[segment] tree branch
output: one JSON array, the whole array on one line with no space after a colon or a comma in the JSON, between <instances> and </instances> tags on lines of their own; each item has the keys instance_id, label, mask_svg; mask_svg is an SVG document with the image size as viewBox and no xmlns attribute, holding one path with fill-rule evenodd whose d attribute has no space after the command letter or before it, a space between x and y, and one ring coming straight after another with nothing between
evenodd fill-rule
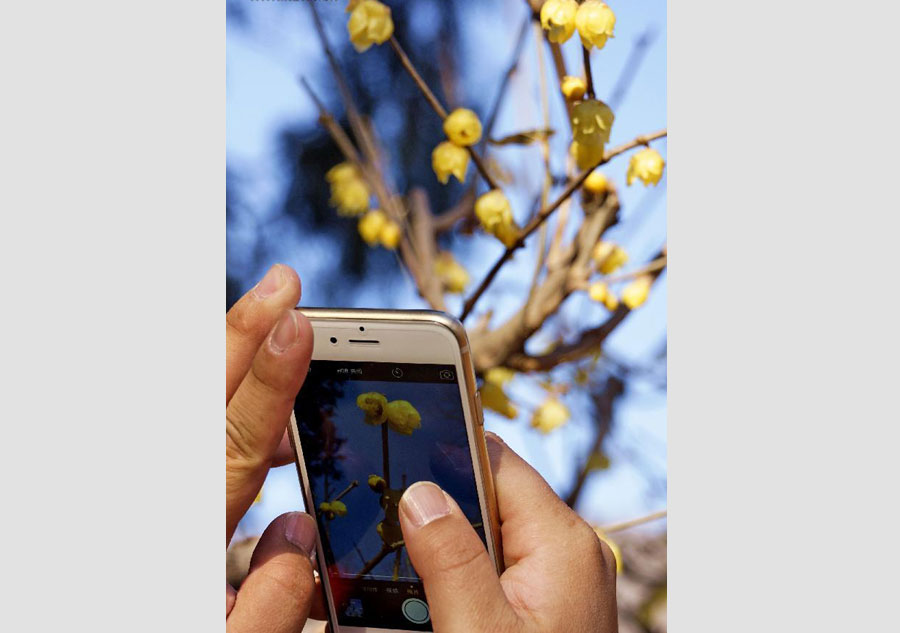
<instances>
[{"instance_id":1,"label":"tree branch","mask_svg":"<svg viewBox=\"0 0 900 633\"><path fill-rule=\"evenodd\" d=\"M662 510L637 518L622 522L599 527L599 529L605 534L621 531L643 524L662 518L667 517L667 510Z\"/></svg>"}]
</instances>

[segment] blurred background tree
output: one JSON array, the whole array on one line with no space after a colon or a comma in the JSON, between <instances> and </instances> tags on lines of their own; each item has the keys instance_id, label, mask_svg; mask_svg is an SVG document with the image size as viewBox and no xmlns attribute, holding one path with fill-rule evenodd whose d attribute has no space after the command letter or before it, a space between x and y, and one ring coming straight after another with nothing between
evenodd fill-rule
<instances>
[{"instance_id":1,"label":"blurred background tree","mask_svg":"<svg viewBox=\"0 0 900 633\"><path fill-rule=\"evenodd\" d=\"M277 261L293 266L304 280L303 305L442 309L466 319L487 410L485 423L535 466L566 501L620 549L619 599L622 631L665 631L666 377L665 250L665 2L613 3L535 0L354 2L360 15L348 13L346 0L278 3L232 0L227 3L227 307ZM239 582L242 557L271 518L302 504L293 468L273 469L260 498L242 522L230 556L232 580ZM475 128L467 112L444 127L441 114L467 109L476 116L481 138L469 147L459 133ZM357 180L366 193L362 207L337 210L334 203L350 201ZM370 46L360 53L351 41L348 21L356 19L355 43ZM612 38L604 38L608 10L616 17ZM442 185L441 171L461 171L465 182L453 175ZM583 141L579 154L572 154L572 138ZM433 164L433 151L443 141L446 145ZM379 6L388 6L390 30Z\"/></svg>"}]
</instances>

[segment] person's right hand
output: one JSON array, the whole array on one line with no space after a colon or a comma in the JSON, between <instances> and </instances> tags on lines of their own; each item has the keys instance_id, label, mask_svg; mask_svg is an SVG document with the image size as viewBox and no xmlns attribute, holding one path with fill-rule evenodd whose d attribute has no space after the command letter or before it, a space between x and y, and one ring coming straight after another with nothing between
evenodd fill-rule
<instances>
[{"instance_id":1,"label":"person's right hand","mask_svg":"<svg viewBox=\"0 0 900 633\"><path fill-rule=\"evenodd\" d=\"M435 633L498 633L578 631L600 633L616 633L617 623L615 587L616 565L612 551L581 518L560 499L537 472L493 434L488 434L488 447L500 512L505 572L499 577L479 536L451 497L431 482L418 482L405 491L399 506L401 527L412 564L423 580Z\"/></svg>"}]
</instances>

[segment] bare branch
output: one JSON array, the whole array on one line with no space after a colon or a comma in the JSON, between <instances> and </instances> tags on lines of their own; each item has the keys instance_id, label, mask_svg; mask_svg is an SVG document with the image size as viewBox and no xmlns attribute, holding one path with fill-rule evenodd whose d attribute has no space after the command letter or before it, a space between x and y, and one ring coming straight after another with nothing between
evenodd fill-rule
<instances>
[{"instance_id":1,"label":"bare branch","mask_svg":"<svg viewBox=\"0 0 900 633\"><path fill-rule=\"evenodd\" d=\"M587 98L592 99L596 98L593 81L590 57L590 50L582 46L584 71L586 82L586 94Z\"/></svg>"},{"instance_id":2,"label":"bare branch","mask_svg":"<svg viewBox=\"0 0 900 633\"><path fill-rule=\"evenodd\" d=\"M609 100L609 106L614 110L618 107L631 85L636 75L645 54L650 45L656 39L656 30L651 27L642 33L634 42L628 57L618 78Z\"/></svg>"},{"instance_id":3,"label":"bare branch","mask_svg":"<svg viewBox=\"0 0 900 633\"><path fill-rule=\"evenodd\" d=\"M622 522L599 527L598 529L605 534L621 531L662 518L667 517L667 510L662 510L637 518Z\"/></svg>"}]
</instances>

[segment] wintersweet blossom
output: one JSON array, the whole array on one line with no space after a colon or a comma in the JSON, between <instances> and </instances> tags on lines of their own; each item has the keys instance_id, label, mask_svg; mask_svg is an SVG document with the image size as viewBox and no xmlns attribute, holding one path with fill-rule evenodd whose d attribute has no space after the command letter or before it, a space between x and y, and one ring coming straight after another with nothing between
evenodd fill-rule
<instances>
[{"instance_id":1,"label":"wintersweet blossom","mask_svg":"<svg viewBox=\"0 0 900 633\"><path fill-rule=\"evenodd\" d=\"M561 81L560 87L563 94L569 101L576 101L581 99L584 95L587 88L585 80L580 77L570 76L564 76Z\"/></svg>"},{"instance_id":2,"label":"wintersweet blossom","mask_svg":"<svg viewBox=\"0 0 900 633\"><path fill-rule=\"evenodd\" d=\"M546 434L563 425L567 422L570 416L569 409L555 397L550 397L535 410L531 422L531 426Z\"/></svg>"},{"instance_id":3,"label":"wintersweet blossom","mask_svg":"<svg viewBox=\"0 0 900 633\"><path fill-rule=\"evenodd\" d=\"M633 281L624 288L622 292L622 302L630 309L635 309L643 304L646 300L653 282L653 278L649 275L642 275Z\"/></svg>"},{"instance_id":4,"label":"wintersweet blossom","mask_svg":"<svg viewBox=\"0 0 900 633\"><path fill-rule=\"evenodd\" d=\"M592 252L592 257L597 264L601 273L607 275L612 273L623 265L628 261L628 256L625 250L621 247L612 242L606 241L600 241L594 248Z\"/></svg>"},{"instance_id":5,"label":"wintersweet blossom","mask_svg":"<svg viewBox=\"0 0 900 633\"><path fill-rule=\"evenodd\" d=\"M579 7L576 0L547 0L541 7L540 15L541 25L543 29L548 31L547 37L550 42L557 43L565 43L573 34L576 27L576 15Z\"/></svg>"},{"instance_id":6,"label":"wintersweet blossom","mask_svg":"<svg viewBox=\"0 0 900 633\"><path fill-rule=\"evenodd\" d=\"M398 433L405 435L411 435L414 430L421 427L421 417L419 413L413 405L407 401L403 400L395 400L388 403L385 409L387 417L387 422L390 429Z\"/></svg>"},{"instance_id":7,"label":"wintersweet blossom","mask_svg":"<svg viewBox=\"0 0 900 633\"><path fill-rule=\"evenodd\" d=\"M470 146L478 143L482 135L482 125L476 114L472 110L464 108L458 108L449 114L444 121L443 126L444 131L451 142L458 146L463 147Z\"/></svg>"},{"instance_id":8,"label":"wintersweet blossom","mask_svg":"<svg viewBox=\"0 0 900 633\"><path fill-rule=\"evenodd\" d=\"M483 385L480 390L483 406L509 419L515 419L518 414L517 408L510 400L503 388L512 378L515 374L512 370L501 367L490 368L485 372Z\"/></svg>"},{"instance_id":9,"label":"wintersweet blossom","mask_svg":"<svg viewBox=\"0 0 900 633\"><path fill-rule=\"evenodd\" d=\"M333 501L329 501L320 503L319 508L328 520L333 520L336 516L341 517L346 516L347 512L346 506L342 501L337 500Z\"/></svg>"},{"instance_id":10,"label":"wintersweet blossom","mask_svg":"<svg viewBox=\"0 0 900 633\"><path fill-rule=\"evenodd\" d=\"M376 392L369 392L358 395L356 402L357 406L364 411L365 415L364 420L366 424L373 425L381 425L386 419L386 415L385 408L387 404L386 398L383 394Z\"/></svg>"},{"instance_id":11,"label":"wintersweet blossom","mask_svg":"<svg viewBox=\"0 0 900 633\"><path fill-rule=\"evenodd\" d=\"M632 155L626 175L626 182L629 187L636 178L642 181L646 186L655 185L660 181L665 166L665 162L659 152L651 148L646 148Z\"/></svg>"},{"instance_id":12,"label":"wintersweet blossom","mask_svg":"<svg viewBox=\"0 0 900 633\"><path fill-rule=\"evenodd\" d=\"M602 304L610 293L607 283L598 281L592 283L589 288L589 297L594 301Z\"/></svg>"},{"instance_id":13,"label":"wintersweet blossom","mask_svg":"<svg viewBox=\"0 0 900 633\"><path fill-rule=\"evenodd\" d=\"M583 188L588 192L599 195L608 191L609 189L609 182L605 174L598 170L591 171L591 173L583 183Z\"/></svg>"},{"instance_id":14,"label":"wintersweet blossom","mask_svg":"<svg viewBox=\"0 0 900 633\"><path fill-rule=\"evenodd\" d=\"M358 225L358 231L365 242L370 246L376 245L379 241L379 237L384 226L388 221L386 214L382 211L377 209L368 212L364 216L360 218Z\"/></svg>"},{"instance_id":15,"label":"wintersweet blossom","mask_svg":"<svg viewBox=\"0 0 900 633\"><path fill-rule=\"evenodd\" d=\"M575 104L572 109L572 124L574 140L584 146L602 146L608 142L610 133L614 120L614 115L611 109L602 101L595 99L590 99Z\"/></svg>"},{"instance_id":16,"label":"wintersweet blossom","mask_svg":"<svg viewBox=\"0 0 900 633\"><path fill-rule=\"evenodd\" d=\"M452 253L444 250L435 257L433 268L435 276L440 280L443 287L447 292L454 293L462 293L469 282L470 278L468 273L464 267L453 257Z\"/></svg>"},{"instance_id":17,"label":"wintersweet blossom","mask_svg":"<svg viewBox=\"0 0 900 633\"><path fill-rule=\"evenodd\" d=\"M579 33L583 46L589 50L594 46L601 50L605 45L608 38L612 37L616 19L614 14L610 7L600 0L586 0L578 8L575 18L575 25Z\"/></svg>"},{"instance_id":18,"label":"wintersweet blossom","mask_svg":"<svg viewBox=\"0 0 900 633\"><path fill-rule=\"evenodd\" d=\"M582 170L596 166L604 158L604 149L602 144L598 145L583 145L574 140L570 146L570 154L574 157L577 167Z\"/></svg>"},{"instance_id":19,"label":"wintersweet blossom","mask_svg":"<svg viewBox=\"0 0 900 633\"><path fill-rule=\"evenodd\" d=\"M446 185L451 175L455 176L460 183L464 182L469 161L469 152L464 148L457 145L450 141L444 141L437 145L432 153L432 167L439 181Z\"/></svg>"},{"instance_id":20,"label":"wintersweet blossom","mask_svg":"<svg viewBox=\"0 0 900 633\"><path fill-rule=\"evenodd\" d=\"M393 250L396 249L400 241L402 234L400 225L392 220L387 219L385 223L380 230L378 239L382 246L389 250Z\"/></svg>"},{"instance_id":21,"label":"wintersweet blossom","mask_svg":"<svg viewBox=\"0 0 900 633\"><path fill-rule=\"evenodd\" d=\"M373 474L368 477L367 481L368 485L373 492L379 493L383 492L386 486L385 480L381 477L375 474Z\"/></svg>"},{"instance_id":22,"label":"wintersweet blossom","mask_svg":"<svg viewBox=\"0 0 900 633\"><path fill-rule=\"evenodd\" d=\"M501 190L495 189L480 196L475 203L475 212L484 229L499 239L505 246L510 247L517 240L519 233L519 229L513 218L510 203Z\"/></svg>"},{"instance_id":23,"label":"wintersweet blossom","mask_svg":"<svg viewBox=\"0 0 900 633\"><path fill-rule=\"evenodd\" d=\"M382 44L392 36L394 28L390 8L377 0L360 0L352 9L347 26L351 41L358 52L363 52L374 44Z\"/></svg>"}]
</instances>

